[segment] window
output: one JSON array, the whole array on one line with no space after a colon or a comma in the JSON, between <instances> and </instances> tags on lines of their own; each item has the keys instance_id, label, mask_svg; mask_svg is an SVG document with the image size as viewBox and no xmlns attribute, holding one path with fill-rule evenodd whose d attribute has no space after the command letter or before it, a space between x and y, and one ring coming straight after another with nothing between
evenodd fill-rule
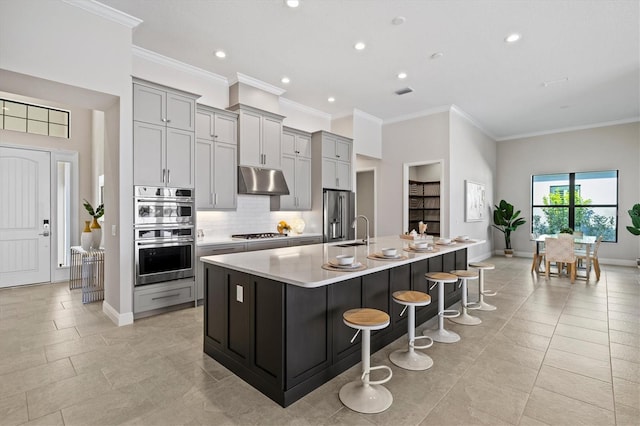
<instances>
[{"instance_id":1,"label":"window","mask_svg":"<svg viewBox=\"0 0 640 426\"><path fill-rule=\"evenodd\" d=\"M65 138L69 138L69 112L52 108L18 102L4 99L0 99L0 129Z\"/></svg>"},{"instance_id":2,"label":"window","mask_svg":"<svg viewBox=\"0 0 640 426\"><path fill-rule=\"evenodd\" d=\"M603 235L603 241L617 242L618 190L618 170L606 171L536 175L532 176L532 192L531 231L535 234L554 234L567 227L587 235L596 236Z\"/></svg>"}]
</instances>

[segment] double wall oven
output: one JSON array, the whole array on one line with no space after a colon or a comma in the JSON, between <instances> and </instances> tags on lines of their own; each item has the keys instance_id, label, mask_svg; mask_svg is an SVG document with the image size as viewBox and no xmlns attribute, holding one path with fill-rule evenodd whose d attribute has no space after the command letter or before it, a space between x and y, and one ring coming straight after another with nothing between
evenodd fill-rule
<instances>
[{"instance_id":1,"label":"double wall oven","mask_svg":"<svg viewBox=\"0 0 640 426\"><path fill-rule=\"evenodd\" d=\"M179 279L194 277L195 273L195 208L194 191L190 189L159 187L151 187L135 186L134 250L135 254L135 286L139 286Z\"/></svg>"}]
</instances>

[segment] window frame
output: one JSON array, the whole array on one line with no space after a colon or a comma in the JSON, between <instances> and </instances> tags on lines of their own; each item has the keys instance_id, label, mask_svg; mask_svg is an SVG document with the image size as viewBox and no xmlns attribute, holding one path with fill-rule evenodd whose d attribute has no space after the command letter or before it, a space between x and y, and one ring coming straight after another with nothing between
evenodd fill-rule
<instances>
[{"instance_id":1,"label":"window frame","mask_svg":"<svg viewBox=\"0 0 640 426\"><path fill-rule=\"evenodd\" d=\"M612 170L583 171L577 172L562 172L538 174L531 176L530 223L530 232L534 234L534 209L539 208L551 208L568 209L568 227L575 229L576 208L615 208L615 213L614 215L615 219L614 240L603 240L603 242L609 242L618 243L619 215L619 184L620 172L617 168ZM576 174L600 173L603 172L615 172L616 199L616 204L584 204L576 205L575 200ZM569 195L569 204L553 205L535 204L534 199L535 195L534 191L535 177L548 176L550 175L569 175L569 181L568 187ZM582 185L578 183L578 188Z\"/></svg>"}]
</instances>

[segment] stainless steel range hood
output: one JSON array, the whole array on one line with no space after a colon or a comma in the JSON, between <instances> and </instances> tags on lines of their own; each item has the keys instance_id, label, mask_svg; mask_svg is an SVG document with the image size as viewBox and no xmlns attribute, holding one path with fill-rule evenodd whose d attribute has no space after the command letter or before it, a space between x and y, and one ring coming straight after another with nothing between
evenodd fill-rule
<instances>
[{"instance_id":1,"label":"stainless steel range hood","mask_svg":"<svg viewBox=\"0 0 640 426\"><path fill-rule=\"evenodd\" d=\"M270 169L244 166L238 166L238 194L270 195L289 195L290 193L284 176L281 170Z\"/></svg>"}]
</instances>

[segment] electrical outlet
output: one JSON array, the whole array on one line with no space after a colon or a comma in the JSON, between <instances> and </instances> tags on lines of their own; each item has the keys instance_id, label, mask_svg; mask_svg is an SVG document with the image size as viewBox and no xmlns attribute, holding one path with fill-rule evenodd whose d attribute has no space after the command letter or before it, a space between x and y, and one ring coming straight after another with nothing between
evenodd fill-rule
<instances>
[{"instance_id":1,"label":"electrical outlet","mask_svg":"<svg viewBox=\"0 0 640 426\"><path fill-rule=\"evenodd\" d=\"M112 225L111 228L111 232L112 236L114 236L115 237L117 233L117 225Z\"/></svg>"}]
</instances>

